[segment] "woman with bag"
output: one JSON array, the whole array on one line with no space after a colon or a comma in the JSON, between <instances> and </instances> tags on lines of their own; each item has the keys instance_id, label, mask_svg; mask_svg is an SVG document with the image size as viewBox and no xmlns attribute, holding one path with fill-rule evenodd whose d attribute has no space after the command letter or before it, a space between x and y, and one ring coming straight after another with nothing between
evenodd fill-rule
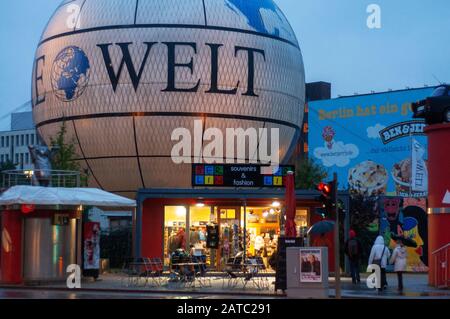
<instances>
[{"instance_id":1,"label":"woman with bag","mask_svg":"<svg viewBox=\"0 0 450 319\"><path fill-rule=\"evenodd\" d=\"M369 265L375 264L380 266L381 272L381 285L378 289L379 292L386 288L387 284L386 273L386 268L391 254L390 253L389 249L385 244L383 236L378 236L375 241L374 245L372 247L369 259Z\"/></svg>"},{"instance_id":2,"label":"woman with bag","mask_svg":"<svg viewBox=\"0 0 450 319\"><path fill-rule=\"evenodd\" d=\"M393 253L389 263L394 264L394 270L397 274L398 280L398 289L400 292L403 291L403 272L406 272L407 268L407 251L402 240L398 238L397 243L397 245L393 252Z\"/></svg>"}]
</instances>

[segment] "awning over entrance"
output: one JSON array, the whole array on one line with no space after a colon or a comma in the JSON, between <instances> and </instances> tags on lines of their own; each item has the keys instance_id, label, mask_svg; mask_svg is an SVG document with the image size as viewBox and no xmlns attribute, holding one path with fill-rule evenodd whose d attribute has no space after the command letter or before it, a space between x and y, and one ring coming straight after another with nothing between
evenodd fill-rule
<instances>
[{"instance_id":1,"label":"awning over entrance","mask_svg":"<svg viewBox=\"0 0 450 319\"><path fill-rule=\"evenodd\" d=\"M60 188L29 186L14 186L5 191L0 197L0 205L5 206L21 204L46 205L77 206L81 205L86 206L115 207L136 207L136 201L107 192L99 189L87 188Z\"/></svg>"},{"instance_id":2,"label":"awning over entrance","mask_svg":"<svg viewBox=\"0 0 450 319\"><path fill-rule=\"evenodd\" d=\"M219 198L221 199L240 200L263 199L268 199L275 198L284 199L285 195L285 189L228 189L141 189L138 193L138 202L142 202L147 199L164 198L182 198L205 199L215 199ZM314 191L296 190L296 200L303 200L314 199L320 195L320 192Z\"/></svg>"}]
</instances>

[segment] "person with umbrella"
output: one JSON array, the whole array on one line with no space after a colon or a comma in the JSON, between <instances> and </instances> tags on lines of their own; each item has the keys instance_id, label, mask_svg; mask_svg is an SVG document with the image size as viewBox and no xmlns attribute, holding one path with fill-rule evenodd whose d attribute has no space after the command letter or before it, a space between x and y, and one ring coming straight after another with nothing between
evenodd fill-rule
<instances>
[{"instance_id":1,"label":"person with umbrella","mask_svg":"<svg viewBox=\"0 0 450 319\"><path fill-rule=\"evenodd\" d=\"M329 250L331 246L331 243L329 239L327 238L325 233L321 233L320 236L315 238L312 244L313 247L327 247Z\"/></svg>"},{"instance_id":2,"label":"person with umbrella","mask_svg":"<svg viewBox=\"0 0 450 319\"><path fill-rule=\"evenodd\" d=\"M331 247L331 243L326 236L326 233L332 232L334 229L334 222L332 221L324 220L314 224L308 231L308 235L316 235L320 234L320 236L313 239L312 244L313 247L326 247L330 248Z\"/></svg>"}]
</instances>

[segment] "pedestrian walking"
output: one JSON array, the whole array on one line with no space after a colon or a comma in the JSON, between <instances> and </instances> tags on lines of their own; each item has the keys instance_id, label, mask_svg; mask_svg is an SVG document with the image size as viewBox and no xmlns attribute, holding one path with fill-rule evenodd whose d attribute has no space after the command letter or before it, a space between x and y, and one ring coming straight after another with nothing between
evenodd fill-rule
<instances>
[{"instance_id":1,"label":"pedestrian walking","mask_svg":"<svg viewBox=\"0 0 450 319\"><path fill-rule=\"evenodd\" d=\"M362 246L360 240L358 239L354 230L350 230L349 234L349 238L346 242L344 248L345 246L345 252L349 259L351 272L352 282L354 284L360 283L360 264L362 253Z\"/></svg>"},{"instance_id":2,"label":"pedestrian walking","mask_svg":"<svg viewBox=\"0 0 450 319\"><path fill-rule=\"evenodd\" d=\"M393 252L393 253L389 263L394 264L394 270L397 274L398 282L398 289L400 292L403 291L403 274L406 270L407 266L407 251L402 240L400 239L398 240L397 241L397 245Z\"/></svg>"},{"instance_id":3,"label":"pedestrian walking","mask_svg":"<svg viewBox=\"0 0 450 319\"><path fill-rule=\"evenodd\" d=\"M383 289L387 288L386 269L387 265L391 254L389 248L385 244L384 238L382 236L378 236L375 241L374 245L372 247L369 259L369 265L375 264L379 266L381 270L381 283L380 288L378 288L379 293L381 293Z\"/></svg>"}]
</instances>

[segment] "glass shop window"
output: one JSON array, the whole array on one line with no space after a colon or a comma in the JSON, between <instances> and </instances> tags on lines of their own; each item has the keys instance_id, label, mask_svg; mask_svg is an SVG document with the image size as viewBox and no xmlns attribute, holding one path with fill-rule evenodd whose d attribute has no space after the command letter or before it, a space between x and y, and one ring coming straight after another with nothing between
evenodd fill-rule
<instances>
[{"instance_id":1,"label":"glass shop window","mask_svg":"<svg viewBox=\"0 0 450 319\"><path fill-rule=\"evenodd\" d=\"M178 249L182 249L186 250L187 238L186 232L187 214L187 210L185 206L166 206L164 216L164 264L168 266L170 263L170 255Z\"/></svg>"}]
</instances>

